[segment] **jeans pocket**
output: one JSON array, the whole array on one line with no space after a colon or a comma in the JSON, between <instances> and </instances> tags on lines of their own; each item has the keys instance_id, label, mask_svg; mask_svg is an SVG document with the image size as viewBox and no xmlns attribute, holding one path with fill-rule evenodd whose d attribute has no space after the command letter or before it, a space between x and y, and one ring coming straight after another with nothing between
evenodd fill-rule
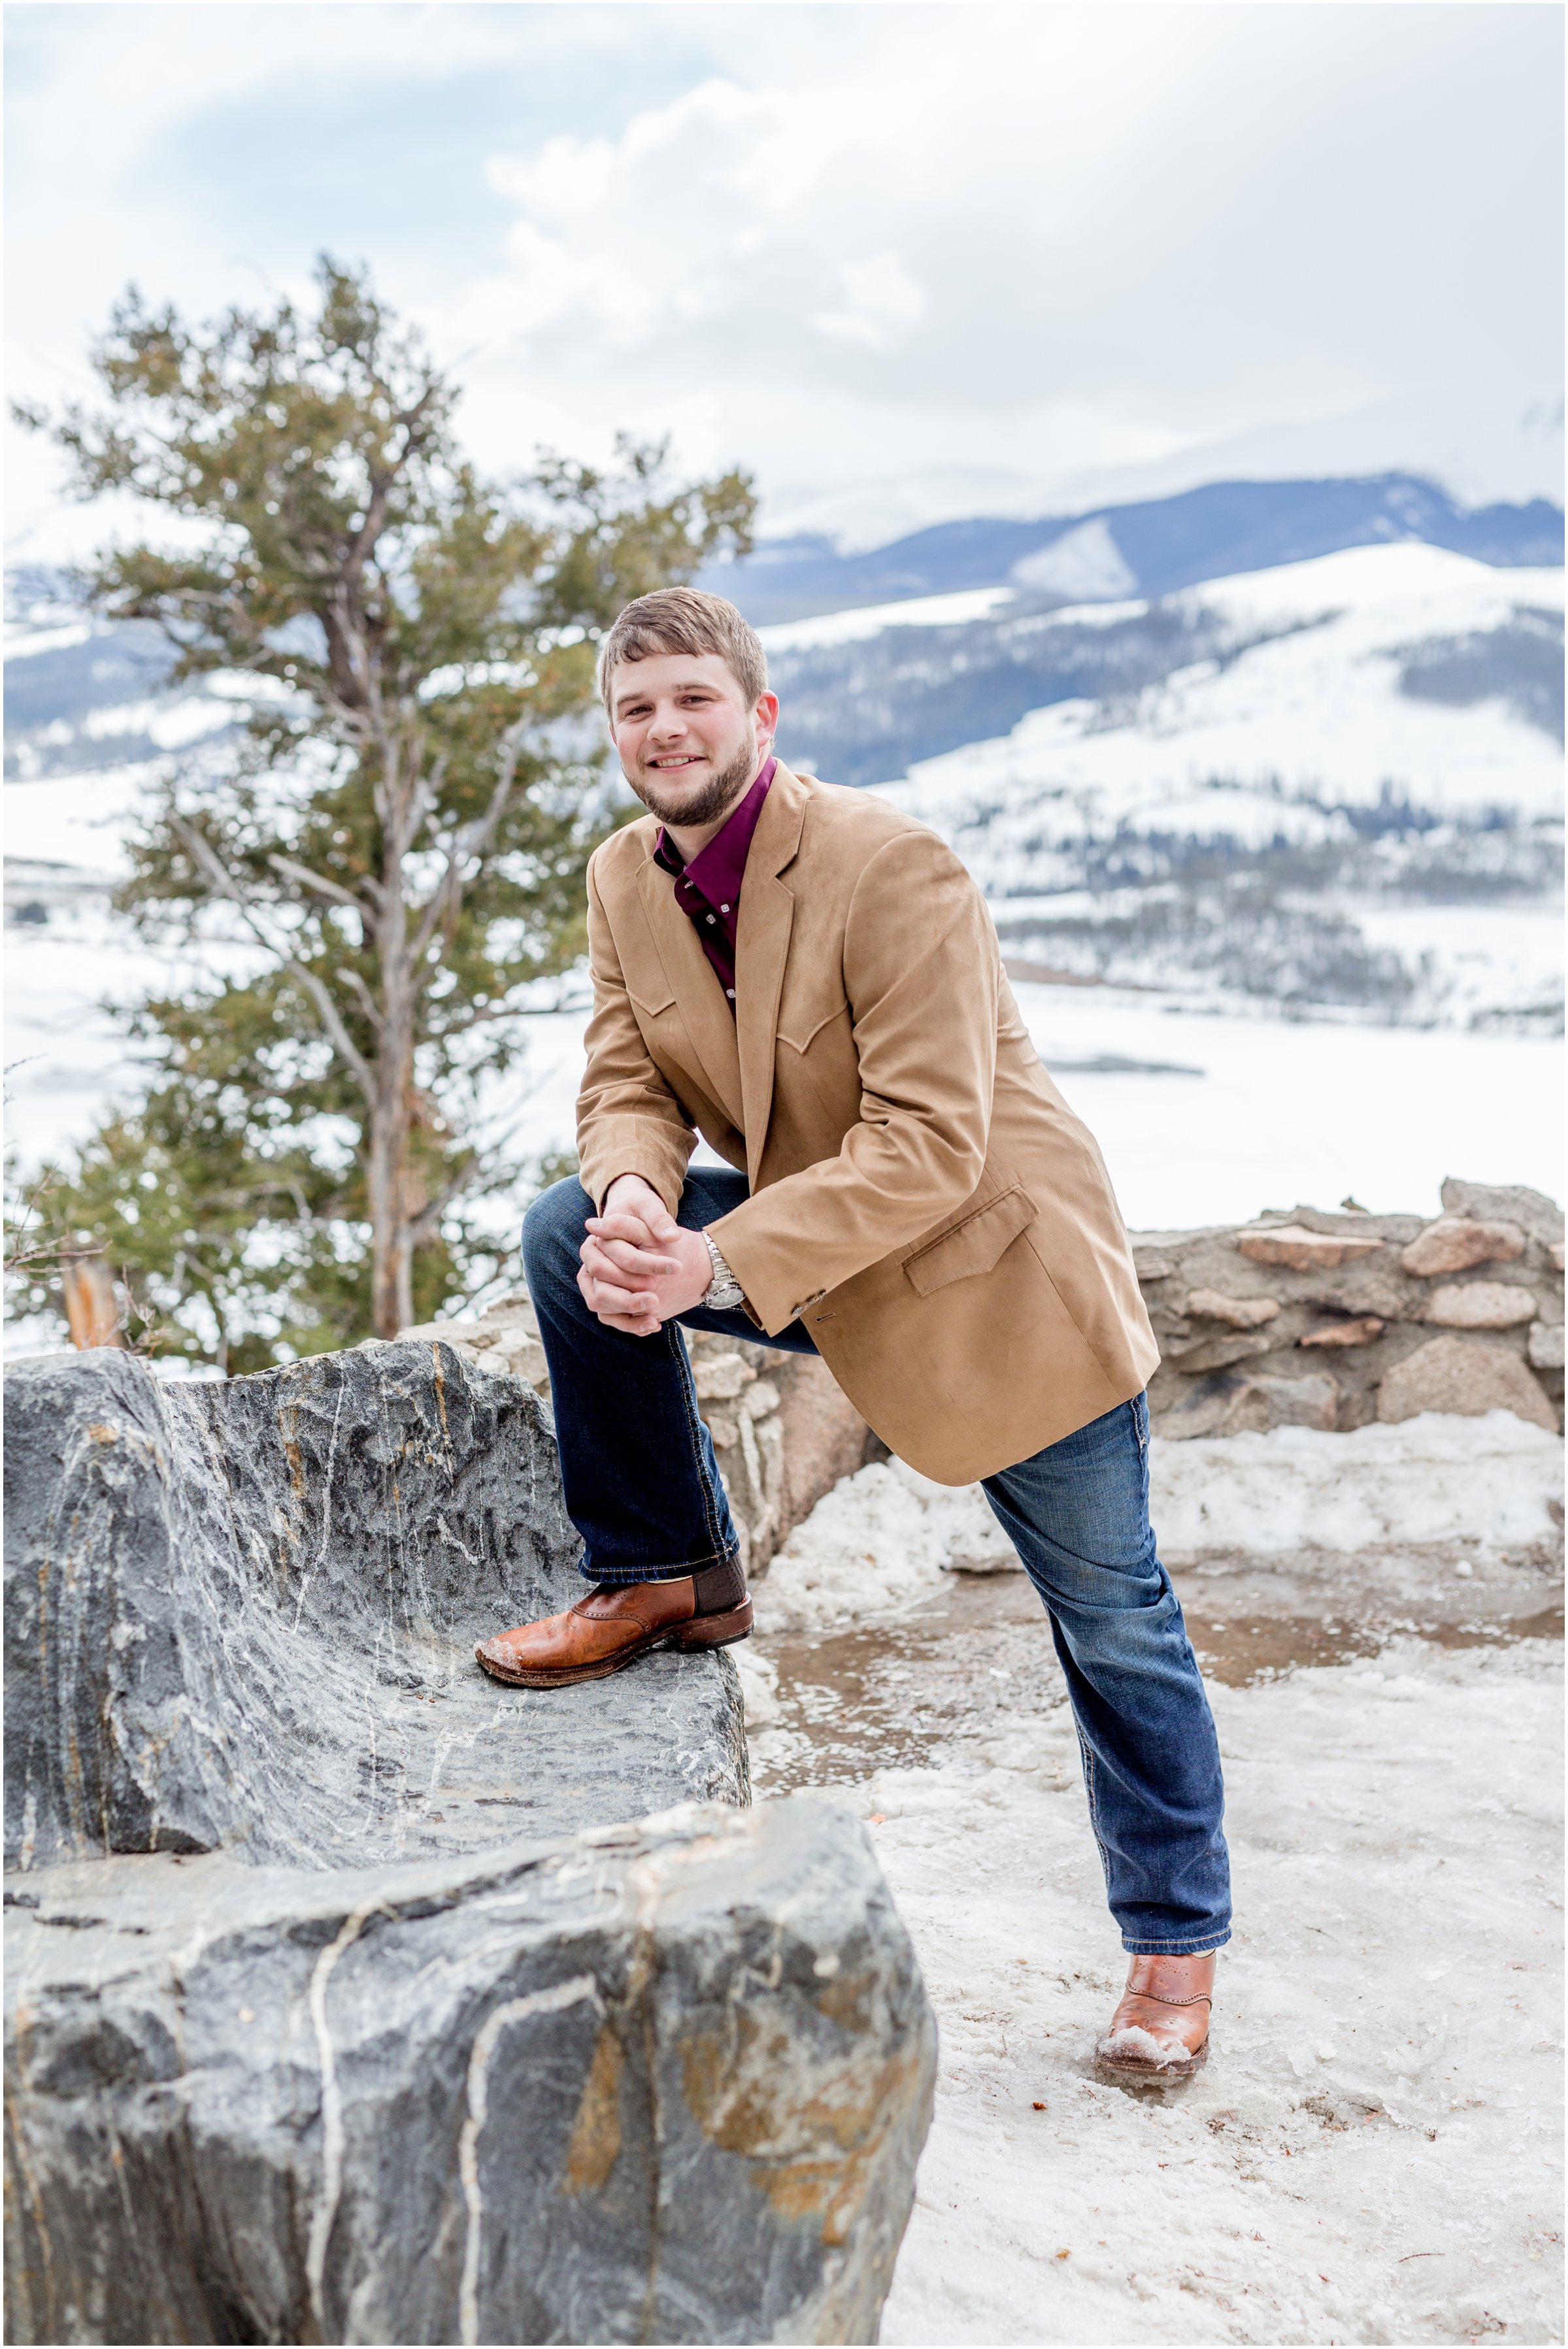
<instances>
[{"instance_id":1,"label":"jeans pocket","mask_svg":"<svg viewBox=\"0 0 1568 2349\"><path fill-rule=\"evenodd\" d=\"M1126 1406L1131 1414L1135 1439L1141 1465L1147 1470L1148 1451L1149 1431L1147 1392L1141 1392Z\"/></svg>"}]
</instances>

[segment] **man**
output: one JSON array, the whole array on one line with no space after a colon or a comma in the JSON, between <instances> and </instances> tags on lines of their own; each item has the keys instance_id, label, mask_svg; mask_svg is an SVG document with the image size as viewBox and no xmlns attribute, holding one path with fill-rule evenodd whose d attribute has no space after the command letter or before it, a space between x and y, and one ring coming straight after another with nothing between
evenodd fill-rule
<instances>
[{"instance_id":1,"label":"man","mask_svg":"<svg viewBox=\"0 0 1568 2349\"><path fill-rule=\"evenodd\" d=\"M1158 1357L1099 1151L1041 1066L1004 979L994 930L976 885L939 836L876 797L794 774L771 753L778 710L756 635L723 599L680 588L645 596L623 611L601 648L600 687L624 774L649 813L601 844L588 868L588 933L595 996L578 1112L580 1177L546 1191L525 1219L524 1263L551 1376L566 1506L584 1539L588 1595L568 1612L487 1640L478 1661L499 1680L545 1688L612 1674L656 1646L719 1647L751 1630L737 1536L695 1398L680 1323L821 1354L871 1427L912 1467L948 1485L979 1480L1045 1603L1077 1723L1092 1823L1132 1968L1100 2060L1125 2077L1184 2078L1204 2060L1215 1951L1229 1937L1230 1907L1218 1742L1182 1618L1148 1526L1147 1381ZM689 1167L699 1132L727 1165Z\"/></svg>"}]
</instances>

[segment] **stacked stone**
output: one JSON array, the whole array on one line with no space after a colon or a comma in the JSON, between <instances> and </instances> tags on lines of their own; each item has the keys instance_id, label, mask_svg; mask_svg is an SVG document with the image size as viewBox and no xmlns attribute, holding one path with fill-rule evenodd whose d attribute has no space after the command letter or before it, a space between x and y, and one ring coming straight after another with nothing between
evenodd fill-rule
<instances>
[{"instance_id":1,"label":"stacked stone","mask_svg":"<svg viewBox=\"0 0 1568 2349\"><path fill-rule=\"evenodd\" d=\"M1438 1218L1298 1208L1265 1212L1250 1226L1135 1235L1135 1260L1163 1358L1149 1392L1155 1428L1163 1436L1191 1437L1297 1424L1346 1432L1376 1419L1400 1420L1428 1410L1476 1416L1499 1406L1552 1429L1561 1427L1563 1387L1563 1216L1552 1201L1528 1188L1499 1189L1449 1179ZM687 1333L700 1408L711 1432L750 1570L757 1572L838 1479L886 1454L820 1361L758 1343L694 1330ZM442 1340L472 1368L520 1378L546 1398L550 1382L531 1302L520 1289L472 1319L423 1325L402 1337Z\"/></svg>"},{"instance_id":2,"label":"stacked stone","mask_svg":"<svg viewBox=\"0 0 1568 2349\"><path fill-rule=\"evenodd\" d=\"M1155 1432L1174 1438L1225 1434L1293 1424L1346 1432L1377 1419L1395 1423L1428 1411L1475 1416L1499 1406L1553 1431L1562 1425L1563 1342L1563 1216L1552 1201L1527 1188L1497 1189L1449 1179L1438 1219L1369 1215L1353 1206L1334 1215L1306 1207L1267 1212L1248 1226L1135 1236L1135 1259L1163 1356L1149 1394Z\"/></svg>"}]
</instances>

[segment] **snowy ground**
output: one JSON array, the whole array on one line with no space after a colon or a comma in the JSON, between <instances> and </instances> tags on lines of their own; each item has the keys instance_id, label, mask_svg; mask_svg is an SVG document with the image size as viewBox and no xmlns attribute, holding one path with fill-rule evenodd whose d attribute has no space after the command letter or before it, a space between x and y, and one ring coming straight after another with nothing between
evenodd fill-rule
<instances>
[{"instance_id":1,"label":"snowy ground","mask_svg":"<svg viewBox=\"0 0 1568 2349\"><path fill-rule=\"evenodd\" d=\"M1225 1756L1238 1929L1220 1962L1212 2062L1188 2090L1131 2093L1099 2081L1091 2058L1124 1971L1085 1814L1075 1737L1042 1613L1022 1575L994 1571L972 1495L943 1495L901 1468L864 1471L821 1505L758 1588L760 1638L736 1653L743 1673L758 1795L810 1788L865 1817L919 1954L942 2033L938 2107L881 2335L886 2344L1455 2342L1560 2339L1560 1646L1550 1637L1560 1448L1542 1432L1498 1413L1480 1422L1428 1419L1334 1437L1302 1430L1154 1449L1155 1513L1207 1673Z\"/></svg>"},{"instance_id":2,"label":"snowy ground","mask_svg":"<svg viewBox=\"0 0 1568 2349\"><path fill-rule=\"evenodd\" d=\"M1513 1592L1508 1572L1516 1560L1549 1558L1556 1549L1563 1474L1561 1440L1501 1409L1476 1420L1426 1413L1397 1425L1372 1424L1346 1435L1297 1428L1181 1443L1156 1436L1150 1443L1150 1512L1165 1565L1225 1581L1228 1614L1237 1612L1236 1590L1244 1585L1251 1607L1271 1574L1295 1588L1347 1582L1346 1609L1367 1617L1372 1589L1361 1559L1376 1557L1380 1597L1408 1596L1409 1573L1454 1581L1453 1597L1512 1614L1531 1611L1529 1584ZM943 1487L897 1460L843 1479L789 1537L756 1592L757 1624L763 1632L819 1631L888 1619L942 1589L945 1574L1022 1570L979 1486Z\"/></svg>"},{"instance_id":3,"label":"snowy ground","mask_svg":"<svg viewBox=\"0 0 1568 2349\"><path fill-rule=\"evenodd\" d=\"M1064 1707L974 1765L877 1776L859 1795L938 2011L944 2054L936 2118L882 2331L884 2343L1462 2342L1494 2333L1534 2343L1560 2338L1559 1691L1555 1652L1544 1644L1452 1655L1415 1642L1380 1666L1302 1670L1282 1684L1213 1692L1227 1772L1239 1928L1220 1965L1214 2057L1181 2096L1130 2095L1095 2079L1091 2054L1121 1980Z\"/></svg>"}]
</instances>

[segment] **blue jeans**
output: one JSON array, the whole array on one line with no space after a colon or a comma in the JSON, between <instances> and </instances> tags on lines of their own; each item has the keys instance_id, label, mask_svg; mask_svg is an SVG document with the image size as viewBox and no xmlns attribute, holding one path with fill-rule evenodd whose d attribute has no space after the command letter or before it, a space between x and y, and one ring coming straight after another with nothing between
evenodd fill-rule
<instances>
[{"instance_id":1,"label":"blue jeans","mask_svg":"<svg viewBox=\"0 0 1568 2349\"><path fill-rule=\"evenodd\" d=\"M1074 1711L1094 1832L1124 1945L1131 1953L1187 1954L1216 1949L1230 1938L1229 1862L1221 1826L1222 1781L1215 1728L1178 1601L1148 1527L1147 1403L1141 1394L1022 1463L984 1479L983 1491L1044 1604ZM525 1271L547 1359L567 1509L586 1545L581 1572L594 1582L624 1584L679 1574L737 1555L739 1543L707 1430L699 1414L685 1342L674 1322L647 1340L607 1329L590 1313L576 1283L585 1224L593 1204L574 1179L552 1186L529 1209L523 1232ZM736 1208L749 1195L744 1176L728 1170L690 1169L677 1219L697 1230ZM755 1341L760 1334L745 1313L696 1309L680 1318L685 1325ZM765 1342L795 1352L817 1351L798 1321Z\"/></svg>"}]
</instances>

